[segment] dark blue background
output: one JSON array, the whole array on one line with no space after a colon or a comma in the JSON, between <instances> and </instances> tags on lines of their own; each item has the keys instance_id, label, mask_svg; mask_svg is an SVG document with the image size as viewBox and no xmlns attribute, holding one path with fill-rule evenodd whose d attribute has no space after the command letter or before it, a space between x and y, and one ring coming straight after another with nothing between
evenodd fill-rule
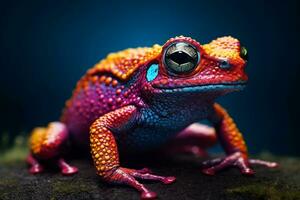
<instances>
[{"instance_id":1,"label":"dark blue background","mask_svg":"<svg viewBox=\"0 0 300 200\"><path fill-rule=\"evenodd\" d=\"M289 154L300 155L300 135L298 127L299 103L299 64L300 60L299 51L299 5L294 1L237 1L148 1L135 2L119 1L57 1L15 2L17 1L2 2L0 6L0 45L1 86L0 101L1 113L0 117L1 127L0 134L6 131L15 136L21 131L28 131L36 125L44 125L48 122L58 119L65 100L69 97L76 82L86 70L109 53L130 47L145 46L151 46L156 43L162 44L171 37L181 34L195 38L202 43L206 43L219 36L231 35L240 39L250 53L250 61L247 69L250 79L248 87L245 91L229 95L221 98L221 102L230 112L243 132L251 152L258 152L266 150L281 154Z\"/></svg>"}]
</instances>

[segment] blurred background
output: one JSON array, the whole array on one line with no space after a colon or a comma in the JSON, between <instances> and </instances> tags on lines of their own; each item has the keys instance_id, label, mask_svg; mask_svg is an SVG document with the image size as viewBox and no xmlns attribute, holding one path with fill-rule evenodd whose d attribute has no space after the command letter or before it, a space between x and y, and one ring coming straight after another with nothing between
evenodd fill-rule
<instances>
[{"instance_id":1,"label":"blurred background","mask_svg":"<svg viewBox=\"0 0 300 200\"><path fill-rule=\"evenodd\" d=\"M231 35L239 39L249 51L249 63L247 70L250 79L248 87L243 92L231 94L219 99L232 115L243 133L251 153L258 153L264 151L285 155L300 155L300 136L298 124L299 114L299 89L300 59L299 55L300 39L299 6L296 1L287 0L282 1L154 1L6 1L2 1L0 5L0 85L0 127L1 149L6 148L13 143L18 135L26 136L33 127L44 125L59 118L65 100L69 98L77 80L84 74L87 69L103 58L109 53L130 47L151 46L156 43L162 44L171 37L179 35L191 36L202 43L207 43L220 36Z\"/></svg>"}]
</instances>

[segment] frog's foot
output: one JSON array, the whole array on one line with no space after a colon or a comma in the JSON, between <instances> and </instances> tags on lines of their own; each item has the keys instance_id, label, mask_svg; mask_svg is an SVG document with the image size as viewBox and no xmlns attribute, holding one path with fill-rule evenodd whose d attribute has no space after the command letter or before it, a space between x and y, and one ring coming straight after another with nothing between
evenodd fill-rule
<instances>
[{"instance_id":1,"label":"frog's foot","mask_svg":"<svg viewBox=\"0 0 300 200\"><path fill-rule=\"evenodd\" d=\"M42 165L33 157L31 153L30 153L27 158L26 160L30 167L29 169L29 173L33 174L37 174L42 172L44 169Z\"/></svg>"},{"instance_id":2,"label":"frog's foot","mask_svg":"<svg viewBox=\"0 0 300 200\"><path fill-rule=\"evenodd\" d=\"M270 168L274 168L278 166L278 164L274 162L270 162L261 160L253 159L248 159L240 152L236 152L229 155L224 158L218 158L206 161L202 163L203 168L202 171L205 174L209 175L213 175L217 172L225 168L231 167L231 166L239 168L242 174L249 175L253 175L254 171L250 168L250 164L256 164L264 166Z\"/></svg>"},{"instance_id":3,"label":"frog's foot","mask_svg":"<svg viewBox=\"0 0 300 200\"><path fill-rule=\"evenodd\" d=\"M77 173L78 172L78 168L70 165L63 159L61 157L58 161L58 165L60 169L62 174L65 175L72 175Z\"/></svg>"},{"instance_id":4,"label":"frog's foot","mask_svg":"<svg viewBox=\"0 0 300 200\"><path fill-rule=\"evenodd\" d=\"M139 170L131 169L120 167L119 167L106 173L109 175L104 176L104 180L110 183L125 184L130 186L136 189L140 192L141 192L141 199L153 199L157 197L156 193L151 191L148 189L142 184L137 181L136 178L144 180L147 180L160 181L165 184L169 184L173 183L176 179L176 178L172 176L168 177L160 176L152 174L150 170L146 168Z\"/></svg>"}]
</instances>

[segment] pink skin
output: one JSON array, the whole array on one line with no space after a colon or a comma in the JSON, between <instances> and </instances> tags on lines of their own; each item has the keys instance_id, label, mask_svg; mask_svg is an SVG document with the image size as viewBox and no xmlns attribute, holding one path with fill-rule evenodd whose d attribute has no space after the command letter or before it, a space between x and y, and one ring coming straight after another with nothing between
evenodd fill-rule
<instances>
[{"instance_id":1,"label":"pink skin","mask_svg":"<svg viewBox=\"0 0 300 200\"><path fill-rule=\"evenodd\" d=\"M78 172L77 168L70 165L62 158L58 156L61 152L62 148L65 144L65 143L68 138L68 131L66 127L63 123L57 122L54 122L50 123L46 131L47 136L46 140L41 147L41 152L40 150L39 155L33 155L33 153L30 153L27 158L27 162L30 166L29 173L34 174L41 173L44 169L44 168L40 162L40 161L44 161L49 160L57 165L60 169L62 174L65 175L70 175L74 174Z\"/></svg>"},{"instance_id":2,"label":"pink skin","mask_svg":"<svg viewBox=\"0 0 300 200\"><path fill-rule=\"evenodd\" d=\"M30 165L29 172L32 174L36 174L41 173L44 169L40 163L33 157L31 153L30 153L27 158L26 160L29 165Z\"/></svg>"},{"instance_id":3,"label":"pink skin","mask_svg":"<svg viewBox=\"0 0 300 200\"><path fill-rule=\"evenodd\" d=\"M202 172L207 175L215 175L215 173L225 168L232 166L234 166L240 169L241 173L245 175L250 175L250 176L254 174L254 172L250 167L249 169L249 164L255 164L264 166L270 168L274 168L278 166L278 164L274 162L262 161L264 160L251 159L247 160L243 158L240 152L236 152L232 154L223 158L218 158L206 161L202 163L202 167L204 168Z\"/></svg>"},{"instance_id":4,"label":"pink skin","mask_svg":"<svg viewBox=\"0 0 300 200\"><path fill-rule=\"evenodd\" d=\"M159 181L163 183L164 184L169 184L173 183L176 179L176 178L172 176L168 177L160 176L152 174L150 170L148 168L144 168L140 170L129 169L127 168L119 167L108 177L105 180L110 182L117 183L125 184L133 187L141 193L141 199L155 199L158 195L154 192L149 190L142 184L138 182L135 178L146 180Z\"/></svg>"},{"instance_id":5,"label":"pink skin","mask_svg":"<svg viewBox=\"0 0 300 200\"><path fill-rule=\"evenodd\" d=\"M56 161L56 162L60 169L62 175L72 175L77 173L78 172L78 168L70 165L67 163L66 162L64 159L61 158ZM29 154L26 161L30 165L29 172L32 174L36 174L40 173L44 171L44 167L39 163L37 159L32 156L32 154Z\"/></svg>"},{"instance_id":6,"label":"pink skin","mask_svg":"<svg viewBox=\"0 0 300 200\"><path fill-rule=\"evenodd\" d=\"M67 163L66 162L64 159L60 158L58 161L58 165L60 168L62 174L65 175L72 175L77 173L78 172L78 168L70 165Z\"/></svg>"}]
</instances>

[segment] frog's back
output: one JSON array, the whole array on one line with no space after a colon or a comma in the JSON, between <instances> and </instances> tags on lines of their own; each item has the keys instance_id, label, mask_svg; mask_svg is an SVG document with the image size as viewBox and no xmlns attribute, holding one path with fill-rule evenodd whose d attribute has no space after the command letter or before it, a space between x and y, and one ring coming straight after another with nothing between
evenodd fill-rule
<instances>
[{"instance_id":1,"label":"frog's back","mask_svg":"<svg viewBox=\"0 0 300 200\"><path fill-rule=\"evenodd\" d=\"M138 71L139 67L158 56L161 51L161 46L155 45L151 48L131 48L116 53L112 53L98 63L92 68L88 70L86 74L79 80L73 92L72 96L66 103L61 119L67 126L74 139L78 142L86 143L88 140L88 130L90 125L99 117L111 111L129 104L137 104L140 102L139 93L139 85L133 77L134 72Z\"/></svg>"}]
</instances>

